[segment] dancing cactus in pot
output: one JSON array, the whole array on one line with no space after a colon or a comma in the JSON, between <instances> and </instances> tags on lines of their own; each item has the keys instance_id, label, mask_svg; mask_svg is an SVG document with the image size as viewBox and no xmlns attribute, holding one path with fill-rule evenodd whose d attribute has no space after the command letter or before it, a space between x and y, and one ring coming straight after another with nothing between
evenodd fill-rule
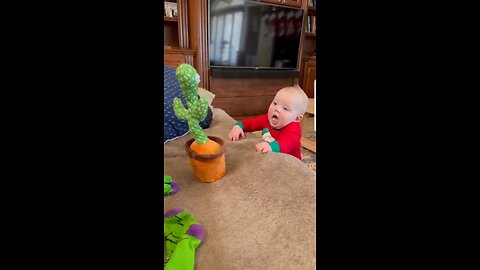
<instances>
[{"instance_id":1,"label":"dancing cactus in pot","mask_svg":"<svg viewBox=\"0 0 480 270\"><path fill-rule=\"evenodd\" d=\"M208 99L198 97L198 85L200 78L196 70L190 64L182 64L176 70L176 75L181 89L186 99L188 108L185 108L179 98L175 98L173 103L174 111L178 118L188 123L189 129L194 138L186 142L186 151L189 156L191 164L198 179L203 182L213 182L219 179L225 175L226 171L223 140L217 137L211 136L207 136L199 123L207 116L208 110Z\"/></svg>"}]
</instances>

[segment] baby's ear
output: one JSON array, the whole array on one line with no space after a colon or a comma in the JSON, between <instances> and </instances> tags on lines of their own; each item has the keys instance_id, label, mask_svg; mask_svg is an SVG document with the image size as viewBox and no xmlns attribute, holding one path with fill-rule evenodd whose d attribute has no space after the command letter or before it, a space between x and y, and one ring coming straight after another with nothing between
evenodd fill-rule
<instances>
[{"instance_id":1,"label":"baby's ear","mask_svg":"<svg viewBox=\"0 0 480 270\"><path fill-rule=\"evenodd\" d=\"M303 115L300 115L295 118L295 122L299 122L303 119Z\"/></svg>"}]
</instances>

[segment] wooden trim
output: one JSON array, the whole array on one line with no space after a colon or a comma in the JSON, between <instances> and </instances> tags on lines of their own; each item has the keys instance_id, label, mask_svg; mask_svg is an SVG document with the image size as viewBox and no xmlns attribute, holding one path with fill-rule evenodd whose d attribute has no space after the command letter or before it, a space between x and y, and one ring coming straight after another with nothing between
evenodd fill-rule
<instances>
[{"instance_id":1,"label":"wooden trim","mask_svg":"<svg viewBox=\"0 0 480 270\"><path fill-rule=\"evenodd\" d=\"M286 5L294 7L301 7L302 5L302 0L283 0L283 4Z\"/></svg>"},{"instance_id":2,"label":"wooden trim","mask_svg":"<svg viewBox=\"0 0 480 270\"><path fill-rule=\"evenodd\" d=\"M194 66L201 78L200 84L199 86L209 90L210 86L210 78L208 72L208 43L207 20L208 15L207 6L207 1L187 0L189 8L188 12L188 16L190 19L189 29L190 37L190 48L197 52L194 58Z\"/></svg>"},{"instance_id":3,"label":"wooden trim","mask_svg":"<svg viewBox=\"0 0 480 270\"><path fill-rule=\"evenodd\" d=\"M174 48L170 49L164 48L164 53L181 53L194 54L197 53L193 50L188 48Z\"/></svg>"},{"instance_id":4,"label":"wooden trim","mask_svg":"<svg viewBox=\"0 0 480 270\"><path fill-rule=\"evenodd\" d=\"M190 48L189 44L188 23L188 19L187 6L185 0L177 0L177 9L179 13L180 18L179 23L179 46L182 48Z\"/></svg>"},{"instance_id":5,"label":"wooden trim","mask_svg":"<svg viewBox=\"0 0 480 270\"><path fill-rule=\"evenodd\" d=\"M316 57L309 57L305 59L304 63L303 75L302 84L302 88L306 93L309 98L313 98L314 96L314 91L313 87L314 87L313 83L316 78Z\"/></svg>"},{"instance_id":6,"label":"wooden trim","mask_svg":"<svg viewBox=\"0 0 480 270\"><path fill-rule=\"evenodd\" d=\"M316 49L316 33L306 33L305 28L307 21L307 16L313 13L314 14L316 10L316 7L308 7L308 0L302 0L302 8L304 11L304 20L302 26L301 49L300 67L301 71L299 81L302 88L306 91L307 95L311 94L307 87L308 81L312 74L308 75L309 69L308 67L312 67L311 65L307 65L310 60L309 58L312 54L315 55Z\"/></svg>"},{"instance_id":7,"label":"wooden trim","mask_svg":"<svg viewBox=\"0 0 480 270\"><path fill-rule=\"evenodd\" d=\"M308 12L304 9L306 8L302 8L304 12L303 20L302 22L301 29L302 29L300 38L299 51L298 57L297 68L299 70L301 70L304 64L303 61L304 50L305 38L305 29L304 31L307 21L306 17L307 13ZM304 0L305 2L301 4L306 4L306 2L308 0ZM301 77L301 72L300 75Z\"/></svg>"},{"instance_id":8,"label":"wooden trim","mask_svg":"<svg viewBox=\"0 0 480 270\"><path fill-rule=\"evenodd\" d=\"M196 53L192 50L179 48L180 49L164 49L164 64L175 68L182 63L187 63L193 66L194 57Z\"/></svg>"},{"instance_id":9,"label":"wooden trim","mask_svg":"<svg viewBox=\"0 0 480 270\"><path fill-rule=\"evenodd\" d=\"M164 16L164 21L178 22L178 17L170 17Z\"/></svg>"},{"instance_id":10,"label":"wooden trim","mask_svg":"<svg viewBox=\"0 0 480 270\"><path fill-rule=\"evenodd\" d=\"M208 55L208 27L207 29L208 23L208 1L201 1L200 5L199 20L199 32L200 33L199 40L198 49L201 54L197 58L198 63L201 69L201 75L203 79L204 85L203 83L204 88L209 89L210 87L210 78L208 70L208 62L209 64Z\"/></svg>"},{"instance_id":11,"label":"wooden trim","mask_svg":"<svg viewBox=\"0 0 480 270\"><path fill-rule=\"evenodd\" d=\"M199 16L198 32L200 33L198 41L198 51L202 53L197 56L198 65L201 70L201 75L203 79L204 77L203 84L203 88L210 89L210 78L208 70L208 62L209 64L208 55L208 28L207 30L208 22L208 1L200 1L199 8L200 9Z\"/></svg>"}]
</instances>

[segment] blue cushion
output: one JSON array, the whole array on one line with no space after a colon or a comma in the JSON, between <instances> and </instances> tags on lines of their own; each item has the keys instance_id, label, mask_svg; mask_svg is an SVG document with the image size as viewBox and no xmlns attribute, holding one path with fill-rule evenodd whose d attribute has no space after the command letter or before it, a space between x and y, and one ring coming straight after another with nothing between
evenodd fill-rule
<instances>
[{"instance_id":1,"label":"blue cushion","mask_svg":"<svg viewBox=\"0 0 480 270\"><path fill-rule=\"evenodd\" d=\"M177 80L175 73L176 69L164 65L164 144L168 141L173 140L178 137L188 134L188 124L177 117L174 112L173 107L173 101L176 96L182 101L183 105L187 108L186 100L182 92ZM212 112L209 106L207 116L204 120L200 122L200 126L205 129L209 127L212 121Z\"/></svg>"}]
</instances>

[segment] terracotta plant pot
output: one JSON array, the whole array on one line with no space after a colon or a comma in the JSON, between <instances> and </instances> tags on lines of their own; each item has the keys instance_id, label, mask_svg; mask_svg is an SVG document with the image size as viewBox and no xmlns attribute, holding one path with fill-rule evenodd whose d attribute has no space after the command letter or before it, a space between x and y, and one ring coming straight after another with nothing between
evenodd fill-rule
<instances>
[{"instance_id":1,"label":"terracotta plant pot","mask_svg":"<svg viewBox=\"0 0 480 270\"><path fill-rule=\"evenodd\" d=\"M214 141L221 146L220 150L216 153L211 155L202 155L190 149L190 145L194 142L193 138L189 140L185 143L185 147L192 167L197 178L201 182L214 182L222 178L226 174L225 155L225 146L223 140L220 138L212 136L208 136L209 139Z\"/></svg>"}]
</instances>

